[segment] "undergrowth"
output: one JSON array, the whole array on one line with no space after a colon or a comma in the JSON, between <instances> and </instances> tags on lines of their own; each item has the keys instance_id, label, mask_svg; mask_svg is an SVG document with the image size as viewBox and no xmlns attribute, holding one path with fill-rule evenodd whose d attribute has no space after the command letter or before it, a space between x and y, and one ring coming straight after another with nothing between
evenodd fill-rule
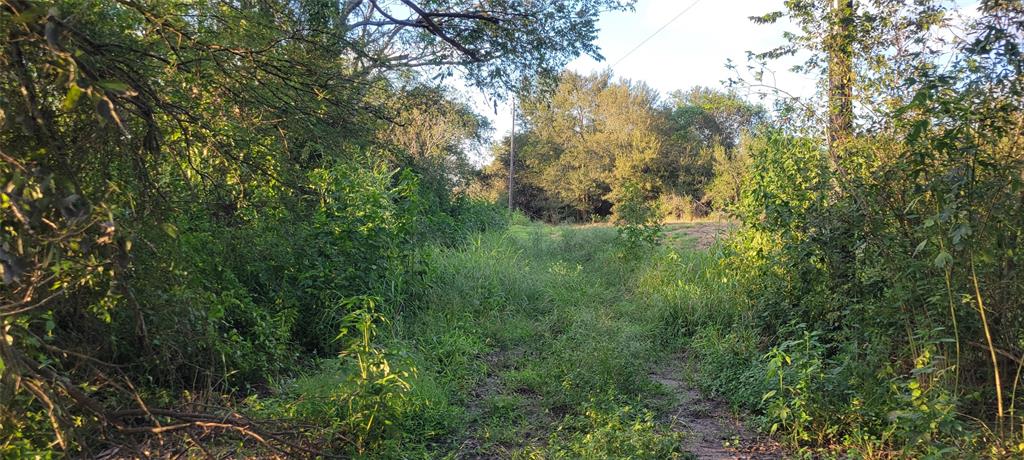
<instances>
[{"instance_id":1,"label":"undergrowth","mask_svg":"<svg viewBox=\"0 0 1024 460\"><path fill-rule=\"evenodd\" d=\"M238 409L260 420L286 420L307 428L301 435L327 452L362 458L457 458L466 456L529 459L693 458L684 448L688 434L671 429L663 420L673 396L648 376L653 369L682 352L693 381L706 392L727 401L737 411L752 414L747 424L777 438L796 455L859 458L999 456L990 447L983 427L959 416L956 399L939 384L944 375L940 358L941 334L914 336L919 355L905 370L850 359L851 347L800 321L775 326L767 303L750 286L759 279L743 266L736 250L749 243L750 233L743 231L706 251L660 246L638 246L623 241L610 226L557 227L519 222L505 230L480 232L461 245L426 245L405 256L415 263L390 297L357 296L346 301L340 330L329 341L337 356L317 361L301 375L276 379L264 393L249 396Z\"/></svg>"},{"instance_id":2,"label":"undergrowth","mask_svg":"<svg viewBox=\"0 0 1024 460\"><path fill-rule=\"evenodd\" d=\"M378 458L466 456L491 456L525 458L682 458L681 436L656 422L665 391L647 376L651 365L665 356L661 340L667 311L651 308L650 299L635 294L649 259L658 249L617 250L622 243L611 227L567 228L532 224L512 226L507 232L484 232L459 247L429 246L414 255L422 264L416 275L404 280L411 295L404 302L354 310L353 329L339 338L346 344L340 357L323 361L315 372L279 383L271 397L250 398L249 409L269 418L292 417L319 428L307 435L334 440L332 444L348 454Z\"/></svg>"}]
</instances>

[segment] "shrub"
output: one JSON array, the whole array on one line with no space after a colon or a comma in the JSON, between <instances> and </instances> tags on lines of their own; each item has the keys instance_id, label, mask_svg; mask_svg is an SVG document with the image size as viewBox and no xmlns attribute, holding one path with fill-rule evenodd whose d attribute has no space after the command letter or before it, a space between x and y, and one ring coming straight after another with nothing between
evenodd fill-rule
<instances>
[{"instance_id":1,"label":"shrub","mask_svg":"<svg viewBox=\"0 0 1024 460\"><path fill-rule=\"evenodd\" d=\"M627 252L644 246L651 247L656 243L662 231L659 215L655 204L647 200L646 194L639 185L628 181L617 193L618 197L614 210L616 214L616 223L619 236L625 244Z\"/></svg>"}]
</instances>

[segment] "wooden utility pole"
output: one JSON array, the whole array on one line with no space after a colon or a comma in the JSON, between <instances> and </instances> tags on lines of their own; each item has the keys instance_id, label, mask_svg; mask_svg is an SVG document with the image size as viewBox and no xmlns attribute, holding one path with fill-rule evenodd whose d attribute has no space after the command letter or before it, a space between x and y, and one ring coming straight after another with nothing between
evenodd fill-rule
<instances>
[{"instance_id":1,"label":"wooden utility pole","mask_svg":"<svg viewBox=\"0 0 1024 460\"><path fill-rule=\"evenodd\" d=\"M828 71L829 90L828 97L829 119L828 129L829 155L838 168L843 144L851 138L853 133L853 95L854 73L853 63L854 21L855 0L831 0L830 32L826 44L829 62Z\"/></svg>"},{"instance_id":2,"label":"wooden utility pole","mask_svg":"<svg viewBox=\"0 0 1024 460\"><path fill-rule=\"evenodd\" d=\"M514 97L512 103L512 125L510 139L509 166L508 167L509 172L508 181L508 202L509 212L513 211L514 207L513 203L514 177L515 140L516 110L516 102Z\"/></svg>"}]
</instances>

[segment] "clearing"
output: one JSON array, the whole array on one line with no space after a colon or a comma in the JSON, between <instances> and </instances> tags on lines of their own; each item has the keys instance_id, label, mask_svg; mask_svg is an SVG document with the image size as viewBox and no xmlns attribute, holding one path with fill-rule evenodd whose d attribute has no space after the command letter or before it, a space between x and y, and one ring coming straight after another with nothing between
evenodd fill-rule
<instances>
[{"instance_id":1,"label":"clearing","mask_svg":"<svg viewBox=\"0 0 1024 460\"><path fill-rule=\"evenodd\" d=\"M420 301L419 312L398 327L398 341L415 344L421 371L417 388L431 388L428 399L437 399L437 393L447 394L446 414L454 434L428 448L431 455L456 458L780 458L778 447L743 425L743 416L722 402L706 397L698 389L699 371L691 364L673 319L696 302L709 302L722 293L704 292L706 265L715 259L702 250L730 226L726 223L671 224L664 246L631 254L615 239L615 230L607 227L516 226L503 234L486 234L464 247L427 254L438 268L425 276L426 293Z\"/></svg>"}]
</instances>

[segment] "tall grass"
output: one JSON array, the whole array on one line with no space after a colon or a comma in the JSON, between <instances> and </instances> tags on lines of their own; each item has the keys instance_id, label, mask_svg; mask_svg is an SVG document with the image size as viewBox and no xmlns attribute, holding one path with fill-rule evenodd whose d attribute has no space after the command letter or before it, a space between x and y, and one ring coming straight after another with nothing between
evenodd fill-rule
<instances>
[{"instance_id":1,"label":"tall grass","mask_svg":"<svg viewBox=\"0 0 1024 460\"><path fill-rule=\"evenodd\" d=\"M336 438L338 449L352 454L389 458L456 455L540 458L617 458L621 452L632 451L635 458L671 458L681 456L679 436L653 421L664 399L663 390L647 376L652 364L667 354L662 340L671 308L656 307L650 260L662 260L666 268L677 262L658 250L625 256L619 248L615 230L607 227L571 228L530 224L512 226L508 231L482 233L458 247L432 246L412 255L421 265L403 279L407 302L380 308L391 321L378 323L375 345L388 360L389 373L376 376L377 381L393 375L409 385L383 388L374 381L365 386L377 397L376 418L384 422L365 430L366 414L356 409L335 409L358 385L351 379L340 378L346 357L326 361L318 372L281 384L275 396L251 404L269 413L282 413L312 420L319 426L329 426L310 435ZM358 418L364 425L343 422Z\"/></svg>"},{"instance_id":2,"label":"tall grass","mask_svg":"<svg viewBox=\"0 0 1024 460\"><path fill-rule=\"evenodd\" d=\"M982 453L976 433L955 422L942 395L904 378L873 375L868 367L844 368L819 332L794 326L781 332L784 341L768 334L780 329L766 313L780 307L760 301L750 273L743 270L732 247L751 237L740 232L730 244L719 244L706 251L661 246L645 249L620 244L614 229L601 226L567 227L521 224L500 232L481 233L460 246L430 246L412 255L420 266L404 276L402 304L382 305L373 345L325 362L318 372L280 384L274 397L251 401L255 410L305 419L322 428L309 436L332 438L338 451L378 458L473 456L508 458L623 458L680 458L682 436L658 421L672 405L672 395L649 376L661 368L686 363L692 382L741 411L753 414L749 422L794 447L829 445L807 452L812 455L851 455L870 458ZM378 365L368 378L352 377L353 356ZM890 380L869 394L862 385L879 377ZM926 361L920 361L918 379L933 378ZM937 438L935 433L956 433L957 450L949 450L951 437ZM927 350L928 337L921 337L922 350Z\"/></svg>"}]
</instances>

